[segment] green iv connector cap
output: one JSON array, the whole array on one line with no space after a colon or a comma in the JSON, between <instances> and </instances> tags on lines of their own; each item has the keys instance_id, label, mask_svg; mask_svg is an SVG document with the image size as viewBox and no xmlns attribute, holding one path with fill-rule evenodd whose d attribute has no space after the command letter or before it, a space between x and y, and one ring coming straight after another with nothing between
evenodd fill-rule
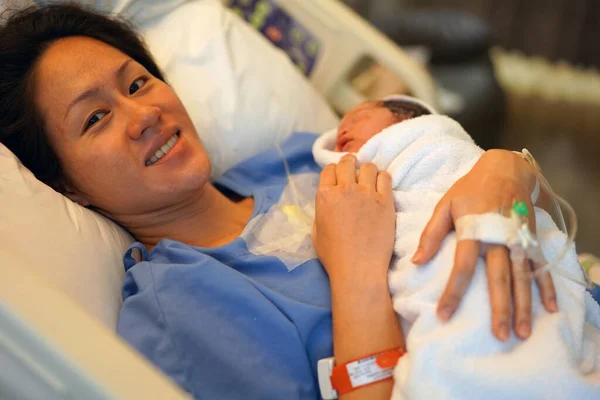
<instances>
[{"instance_id":1,"label":"green iv connector cap","mask_svg":"<svg viewBox=\"0 0 600 400\"><path fill-rule=\"evenodd\" d=\"M513 209L517 214L523 216L527 216L528 214L528 208L526 203L522 201L521 201L514 203Z\"/></svg>"}]
</instances>

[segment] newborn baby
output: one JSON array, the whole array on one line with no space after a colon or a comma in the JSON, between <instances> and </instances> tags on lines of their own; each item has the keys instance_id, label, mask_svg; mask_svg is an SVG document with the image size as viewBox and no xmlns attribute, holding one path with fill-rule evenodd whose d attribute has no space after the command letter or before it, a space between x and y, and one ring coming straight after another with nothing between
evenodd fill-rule
<instances>
[{"instance_id":1,"label":"newborn baby","mask_svg":"<svg viewBox=\"0 0 600 400\"><path fill-rule=\"evenodd\" d=\"M437 203L452 185L472 168L483 152L457 122L436 112L424 103L405 96L362 103L345 115L338 128L325 133L316 140L313 149L314 160L321 166L339 162L346 152L356 152L357 165L371 162L392 175L393 198L396 211L396 231L393 257L388 278L394 308L405 332L408 355L400 358L395 371L394 400L432 398L445 400L480 398L499 400L510 398L535 399L600 398L600 308L585 291L585 287L552 272L559 307L559 313L551 314L544 309L538 296L532 296L532 311L533 323L530 337L524 341L513 335L505 342L498 341L492 334L488 284L483 257L479 261L473 279L452 320L444 324L436 315L437 302L447 283L453 266L457 240L455 231L448 234L436 256L424 266L416 267L411 261L421 234ZM536 209L537 235L546 259L553 260L563 246L566 239L546 212ZM572 247L559 264L559 269L572 276L582 278L575 252Z\"/></svg>"},{"instance_id":2,"label":"newborn baby","mask_svg":"<svg viewBox=\"0 0 600 400\"><path fill-rule=\"evenodd\" d=\"M425 104L406 96L397 96L399 97L385 99L380 101L366 101L356 106L347 113L343 118L338 128L338 132L334 151L339 152L356 152L372 137L391 125L410 119L425 115L432 114L432 110Z\"/></svg>"}]
</instances>

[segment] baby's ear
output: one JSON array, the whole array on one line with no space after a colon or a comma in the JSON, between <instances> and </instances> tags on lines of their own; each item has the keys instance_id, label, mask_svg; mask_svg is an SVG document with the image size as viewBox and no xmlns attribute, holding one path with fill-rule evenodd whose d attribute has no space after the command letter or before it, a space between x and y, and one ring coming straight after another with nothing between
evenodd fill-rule
<instances>
[{"instance_id":1,"label":"baby's ear","mask_svg":"<svg viewBox=\"0 0 600 400\"><path fill-rule=\"evenodd\" d=\"M68 198L72 201L84 207L90 206L90 202L86 199L84 195L78 191L71 185L67 183L64 179L60 179L55 182L51 184L51 187L58 192L62 194Z\"/></svg>"}]
</instances>

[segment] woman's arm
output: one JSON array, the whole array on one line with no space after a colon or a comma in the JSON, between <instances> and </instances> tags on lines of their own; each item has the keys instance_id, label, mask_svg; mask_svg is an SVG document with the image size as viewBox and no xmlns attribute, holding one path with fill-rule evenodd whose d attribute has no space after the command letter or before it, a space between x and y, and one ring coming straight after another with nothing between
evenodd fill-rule
<instances>
[{"instance_id":1,"label":"woman's arm","mask_svg":"<svg viewBox=\"0 0 600 400\"><path fill-rule=\"evenodd\" d=\"M531 166L517 154L503 150L490 150L485 153L468 174L455 183L437 205L433 215L423 232L418 249L413 258L415 264L425 264L438 250L442 241L453 227L456 220L464 215L491 212L497 212L502 208L511 207L514 201L523 201L528 205L531 231L535 232L535 216L531 202L530 195L535 186L536 176ZM492 312L492 325L495 336L501 340L508 340L511 324L519 337L527 339L531 330L531 268L528 262L523 265L511 265L507 248L500 245L487 245L485 254ZM480 242L473 240L462 240L457 243L454 267L450 279L438 305L438 314L442 320L447 320L452 316L471 281L480 251ZM556 295L550 274L545 273L536 280L544 306L550 312L557 311Z\"/></svg>"},{"instance_id":2,"label":"woman's arm","mask_svg":"<svg viewBox=\"0 0 600 400\"><path fill-rule=\"evenodd\" d=\"M395 221L395 214L392 199L390 175L384 172L379 173L373 164L362 165L357 178L355 171L356 162L354 156L346 156L336 165L329 165L323 170L316 202L315 228L313 236L318 254L330 277L333 298L332 303L334 343L336 365L375 353L395 348L404 348L404 339L392 304L387 282L387 276L393 248ZM352 391L340 398L345 400L372 399L390 399L394 381L388 380Z\"/></svg>"}]
</instances>

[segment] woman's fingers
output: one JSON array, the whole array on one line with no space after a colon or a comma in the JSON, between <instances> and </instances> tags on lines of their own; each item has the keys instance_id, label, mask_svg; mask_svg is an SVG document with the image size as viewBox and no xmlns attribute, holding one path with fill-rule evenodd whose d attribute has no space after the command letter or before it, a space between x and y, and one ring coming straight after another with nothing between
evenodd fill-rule
<instances>
[{"instance_id":1,"label":"woman's fingers","mask_svg":"<svg viewBox=\"0 0 600 400\"><path fill-rule=\"evenodd\" d=\"M511 314L511 279L510 264L508 256L508 250L505 246L499 245L488 245L486 253L486 265L492 313L492 330L497 338L504 341L509 339Z\"/></svg>"},{"instance_id":2,"label":"woman's fingers","mask_svg":"<svg viewBox=\"0 0 600 400\"><path fill-rule=\"evenodd\" d=\"M370 190L375 191L376 189L378 170L376 166L372 163L365 163L359 168L358 184Z\"/></svg>"},{"instance_id":3,"label":"woman's fingers","mask_svg":"<svg viewBox=\"0 0 600 400\"><path fill-rule=\"evenodd\" d=\"M520 262L516 262L512 263L512 286L514 306L514 330L518 337L525 339L529 337L531 330L532 297L531 292L531 281L532 275L529 260L525 259Z\"/></svg>"},{"instance_id":4,"label":"woman's fingers","mask_svg":"<svg viewBox=\"0 0 600 400\"><path fill-rule=\"evenodd\" d=\"M447 321L453 314L457 308L472 279L478 259L480 246L480 242L472 240L462 240L457 243L455 258L455 263L452 272L445 290L440 299L438 306L438 315L442 320Z\"/></svg>"},{"instance_id":5,"label":"woman's fingers","mask_svg":"<svg viewBox=\"0 0 600 400\"><path fill-rule=\"evenodd\" d=\"M557 303L556 294L551 275L548 272L544 272L536 277L536 283L539 289L542 302L544 306L547 311L552 313L558 311L558 307ZM535 264L535 270L544 267L541 265Z\"/></svg>"},{"instance_id":6,"label":"woman's fingers","mask_svg":"<svg viewBox=\"0 0 600 400\"><path fill-rule=\"evenodd\" d=\"M336 164L330 164L325 166L320 175L319 186L321 187L330 186L334 186L337 184L336 169Z\"/></svg>"},{"instance_id":7,"label":"woman's fingers","mask_svg":"<svg viewBox=\"0 0 600 400\"><path fill-rule=\"evenodd\" d=\"M391 195L392 189L392 178L390 174L386 171L378 172L377 178L376 189L378 193L386 197Z\"/></svg>"},{"instance_id":8,"label":"woman's fingers","mask_svg":"<svg viewBox=\"0 0 600 400\"><path fill-rule=\"evenodd\" d=\"M357 182L356 175L356 158L352 155L345 155L336 166L336 172L337 184L343 186L349 186Z\"/></svg>"},{"instance_id":9,"label":"woman's fingers","mask_svg":"<svg viewBox=\"0 0 600 400\"><path fill-rule=\"evenodd\" d=\"M411 261L416 264L420 265L430 260L433 255L437 252L440 247L442 242L447 235L453 228L453 222L451 212L450 202L442 199L436 207L432 216L421 235L421 236L418 248Z\"/></svg>"}]
</instances>

